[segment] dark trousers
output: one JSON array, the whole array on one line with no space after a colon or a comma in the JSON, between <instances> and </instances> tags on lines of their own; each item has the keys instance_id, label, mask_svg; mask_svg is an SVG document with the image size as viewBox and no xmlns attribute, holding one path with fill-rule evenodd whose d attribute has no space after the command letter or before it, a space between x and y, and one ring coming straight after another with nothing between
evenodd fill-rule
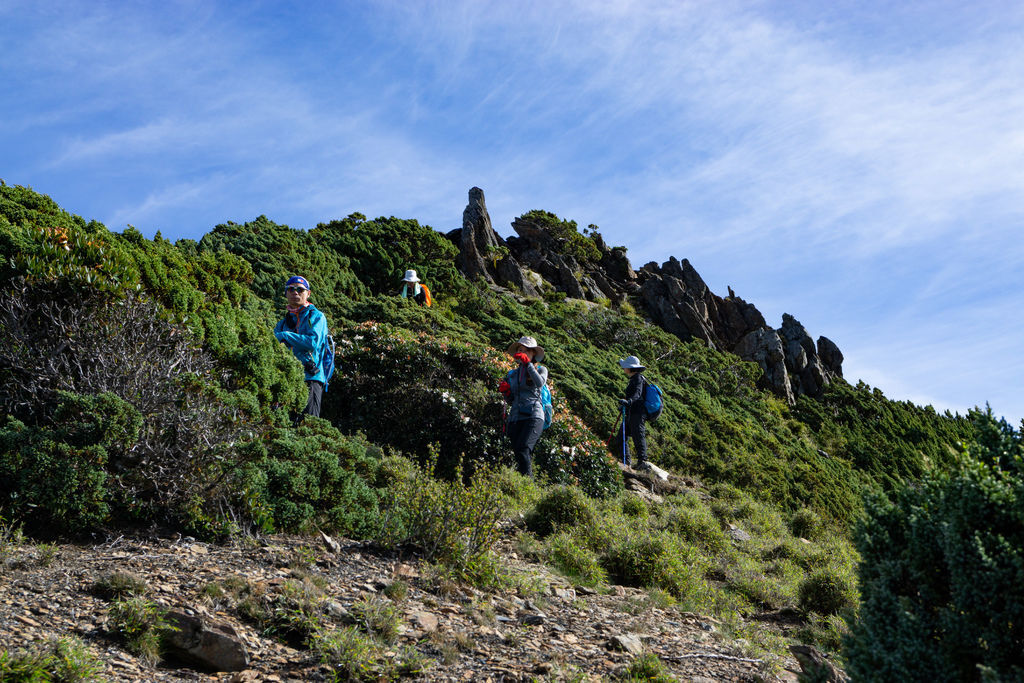
<instances>
[{"instance_id":1,"label":"dark trousers","mask_svg":"<svg viewBox=\"0 0 1024 683\"><path fill-rule=\"evenodd\" d=\"M323 383L315 380L307 381L309 392L307 403L302 415L311 415L319 418L321 409L321 404L324 387Z\"/></svg>"},{"instance_id":2,"label":"dark trousers","mask_svg":"<svg viewBox=\"0 0 1024 683\"><path fill-rule=\"evenodd\" d=\"M646 415L641 410L626 416L626 436L632 438L634 448L633 449L637 459L637 465L646 462L647 458L646 429L645 431ZM632 464L632 459L629 455L628 445L624 445L627 455L627 464Z\"/></svg>"},{"instance_id":3,"label":"dark trousers","mask_svg":"<svg viewBox=\"0 0 1024 683\"><path fill-rule=\"evenodd\" d=\"M544 422L543 418L530 418L507 423L507 434L512 444L518 471L526 476L532 476L532 452L542 433Z\"/></svg>"}]
</instances>

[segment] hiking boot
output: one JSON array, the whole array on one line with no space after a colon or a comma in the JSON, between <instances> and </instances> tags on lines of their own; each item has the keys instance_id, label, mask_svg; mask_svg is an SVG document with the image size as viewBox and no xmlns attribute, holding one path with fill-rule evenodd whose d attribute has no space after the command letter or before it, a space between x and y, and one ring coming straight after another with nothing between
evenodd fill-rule
<instances>
[{"instance_id":1,"label":"hiking boot","mask_svg":"<svg viewBox=\"0 0 1024 683\"><path fill-rule=\"evenodd\" d=\"M645 460L638 463L636 469L640 471L649 471L652 466L650 462Z\"/></svg>"}]
</instances>

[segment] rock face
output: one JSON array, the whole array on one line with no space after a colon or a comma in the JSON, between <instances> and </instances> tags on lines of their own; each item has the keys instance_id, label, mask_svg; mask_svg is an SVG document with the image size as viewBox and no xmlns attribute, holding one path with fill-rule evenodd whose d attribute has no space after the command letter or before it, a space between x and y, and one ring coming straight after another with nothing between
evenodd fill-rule
<instances>
[{"instance_id":1,"label":"rock face","mask_svg":"<svg viewBox=\"0 0 1024 683\"><path fill-rule=\"evenodd\" d=\"M487 211L483 191L475 187L469 190L469 202L463 214L463 225L459 240L460 254L460 266L463 273L471 279L480 276L492 283L494 279L487 267L487 261L497 248L504 245L492 228L490 217Z\"/></svg>"},{"instance_id":2,"label":"rock face","mask_svg":"<svg viewBox=\"0 0 1024 683\"><path fill-rule=\"evenodd\" d=\"M792 388L787 370L784 346L778 333L772 328L765 326L746 334L732 351L745 360L756 361L763 371L762 384L773 391L777 395L786 398L788 402L793 403L794 399Z\"/></svg>"},{"instance_id":3,"label":"rock face","mask_svg":"<svg viewBox=\"0 0 1024 683\"><path fill-rule=\"evenodd\" d=\"M807 645L791 645L790 650L802 668L802 675L798 680L819 681L826 683L849 683L850 679L846 673L831 662L815 647Z\"/></svg>"},{"instance_id":4,"label":"rock face","mask_svg":"<svg viewBox=\"0 0 1024 683\"><path fill-rule=\"evenodd\" d=\"M588 239L597 249L583 254L572 248L563 228L527 214L512 221L514 235L504 240L494 232L481 189L471 188L462 228L447 235L460 249L459 267L466 276L522 292L525 296L540 296L546 289L564 293L567 297L591 301L608 300L616 304L631 302L650 317L651 321L683 340L698 339L714 348L734 353L743 359L758 363L764 373L760 384L792 404L798 394L819 397L833 378L842 377L843 354L831 340L820 336L816 345L802 325L787 313L778 331L769 326L755 306L736 296L731 287L724 298L713 293L687 259L671 258L660 266L653 261L634 271L623 247L609 247L597 233Z\"/></svg>"},{"instance_id":5,"label":"rock face","mask_svg":"<svg viewBox=\"0 0 1024 683\"><path fill-rule=\"evenodd\" d=\"M540 296L540 289L526 274L521 266L511 255L507 244L494 230L487 210L483 191L475 186L469 190L469 200L463 215L463 227L446 235L460 250L458 265L462 273L471 279L482 277L486 282L517 289L527 296Z\"/></svg>"},{"instance_id":6,"label":"rock face","mask_svg":"<svg viewBox=\"0 0 1024 683\"><path fill-rule=\"evenodd\" d=\"M249 658L245 647L235 630L229 624L205 620L197 615L178 610L173 610L167 613L167 622L174 627L169 633L166 642L176 657L210 671L242 671L248 666Z\"/></svg>"},{"instance_id":7,"label":"rock face","mask_svg":"<svg viewBox=\"0 0 1024 683\"><path fill-rule=\"evenodd\" d=\"M755 307L732 294L724 299L713 294L687 259L680 261L672 257L660 269L653 263L644 266L643 271L647 276L641 291L643 303L658 324L683 339L698 338L719 349L732 350L748 333L765 326L765 319Z\"/></svg>"}]
</instances>

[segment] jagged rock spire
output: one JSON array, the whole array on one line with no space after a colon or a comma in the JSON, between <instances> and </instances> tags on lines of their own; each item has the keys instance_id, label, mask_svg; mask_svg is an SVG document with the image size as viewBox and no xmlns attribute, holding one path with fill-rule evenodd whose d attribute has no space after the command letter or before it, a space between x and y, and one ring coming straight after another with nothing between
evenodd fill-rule
<instances>
[{"instance_id":1,"label":"jagged rock spire","mask_svg":"<svg viewBox=\"0 0 1024 683\"><path fill-rule=\"evenodd\" d=\"M463 214L463 228L448 235L460 249L459 267L468 278L483 277L488 283L516 289L527 296L540 296L542 286L565 293L568 297L591 301L606 299L617 303L632 300L656 324L684 340L699 339L716 349L732 352L749 361L757 362L763 371L761 384L792 404L798 394L818 397L833 378L842 376L843 355L832 341L820 336L816 346L802 325L787 313L779 330L770 327L756 307L736 295L730 286L727 298L715 295L687 259L671 258L660 266L655 261L634 272L623 247L609 247L596 232L591 238L597 253L576 257L565 245L566 237L554 234L551 225L528 214L514 220L512 226L516 234L504 240L494 232L481 189L474 186L469 192L469 202Z\"/></svg>"},{"instance_id":2,"label":"jagged rock spire","mask_svg":"<svg viewBox=\"0 0 1024 683\"><path fill-rule=\"evenodd\" d=\"M487 268L487 259L492 257L494 250L503 245L503 241L494 232L486 206L483 190L477 187L469 189L469 202L463 213L463 225L460 237L460 269L470 280L482 275L487 282L495 282L494 278Z\"/></svg>"}]
</instances>

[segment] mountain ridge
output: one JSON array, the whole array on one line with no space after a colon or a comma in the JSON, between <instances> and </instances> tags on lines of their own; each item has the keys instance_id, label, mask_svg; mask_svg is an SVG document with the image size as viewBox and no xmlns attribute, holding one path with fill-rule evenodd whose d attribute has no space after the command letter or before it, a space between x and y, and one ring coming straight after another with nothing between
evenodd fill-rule
<instances>
[{"instance_id":1,"label":"mountain ridge","mask_svg":"<svg viewBox=\"0 0 1024 683\"><path fill-rule=\"evenodd\" d=\"M545 291L561 292L570 298L594 302L607 301L618 308L627 303L638 306L654 323L683 340L698 339L713 348L734 353L744 360L756 362L763 372L760 384L793 405L800 394L820 399L826 386L842 376L843 355L836 344L822 335L815 343L796 318L785 312L779 329L772 328L754 305L735 295L730 286L726 298L713 293L687 258L680 261L672 255L660 267L654 260L635 270L622 247L609 247L598 232L578 234L575 222L565 221L545 211L532 211L511 222L516 235L504 239L493 229L482 188L470 188L462 227L449 232L445 236L459 248L458 267L467 278L482 278L490 284L520 292L526 296L542 297Z\"/></svg>"}]
</instances>

